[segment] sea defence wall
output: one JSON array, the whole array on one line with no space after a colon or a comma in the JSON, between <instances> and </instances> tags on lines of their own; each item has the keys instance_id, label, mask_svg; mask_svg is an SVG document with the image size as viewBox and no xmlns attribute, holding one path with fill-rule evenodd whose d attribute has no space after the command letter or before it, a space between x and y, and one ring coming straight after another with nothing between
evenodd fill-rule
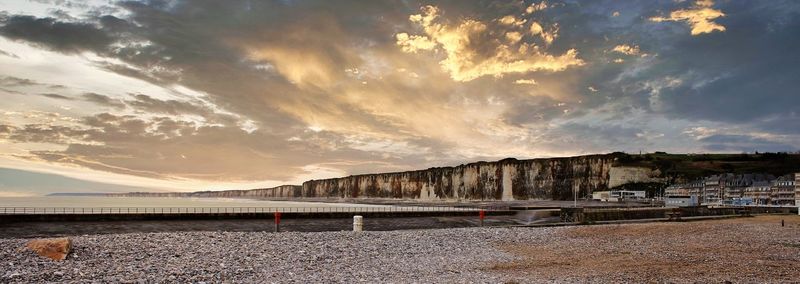
<instances>
[{"instance_id":1,"label":"sea defence wall","mask_svg":"<svg viewBox=\"0 0 800 284\"><path fill-rule=\"evenodd\" d=\"M393 173L358 175L339 178L306 181L302 187L302 197L378 198L418 199L425 200L527 200L531 199L558 200L571 200L574 194L583 197L594 191L607 189L612 178L610 174L614 158L610 155L591 155L574 157L524 160L506 159L495 162L479 162L454 167L432 168L423 170ZM627 175L635 178L639 175Z\"/></svg>"}]
</instances>

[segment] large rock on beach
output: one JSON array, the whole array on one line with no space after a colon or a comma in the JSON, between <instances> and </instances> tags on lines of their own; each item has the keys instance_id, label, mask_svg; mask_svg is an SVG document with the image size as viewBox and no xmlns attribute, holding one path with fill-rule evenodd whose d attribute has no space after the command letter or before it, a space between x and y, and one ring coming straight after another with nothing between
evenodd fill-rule
<instances>
[{"instance_id":1,"label":"large rock on beach","mask_svg":"<svg viewBox=\"0 0 800 284\"><path fill-rule=\"evenodd\" d=\"M41 239L33 240L29 241L26 245L27 248L35 252L41 256L49 258L53 260L64 260L70 252L72 247L72 241L68 238L57 238L55 239Z\"/></svg>"}]
</instances>

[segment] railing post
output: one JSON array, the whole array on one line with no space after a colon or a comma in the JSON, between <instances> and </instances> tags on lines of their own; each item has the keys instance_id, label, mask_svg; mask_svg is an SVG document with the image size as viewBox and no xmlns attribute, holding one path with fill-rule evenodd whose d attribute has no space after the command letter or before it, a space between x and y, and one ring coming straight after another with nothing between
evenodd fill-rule
<instances>
[{"instance_id":1,"label":"railing post","mask_svg":"<svg viewBox=\"0 0 800 284\"><path fill-rule=\"evenodd\" d=\"M275 232L280 232L280 225L281 213L278 211L277 210L274 214L275 230Z\"/></svg>"}]
</instances>

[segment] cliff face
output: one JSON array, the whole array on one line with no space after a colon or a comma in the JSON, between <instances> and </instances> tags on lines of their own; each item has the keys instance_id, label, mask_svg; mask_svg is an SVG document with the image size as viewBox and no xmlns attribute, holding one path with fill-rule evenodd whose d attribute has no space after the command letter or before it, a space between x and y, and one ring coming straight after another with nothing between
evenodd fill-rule
<instances>
[{"instance_id":1,"label":"cliff face","mask_svg":"<svg viewBox=\"0 0 800 284\"><path fill-rule=\"evenodd\" d=\"M302 188L302 197L385 198L467 200L507 200L548 199L563 200L572 199L575 190L579 196L585 196L593 191L607 189L610 181L610 170L615 159L607 154L564 158L522 160L508 159L495 162L484 162L468 164L455 167L435 168L424 170L394 173L359 175L340 178L306 181Z\"/></svg>"},{"instance_id":2,"label":"cliff face","mask_svg":"<svg viewBox=\"0 0 800 284\"><path fill-rule=\"evenodd\" d=\"M284 185L279 187L245 190L206 191L192 192L147 192L115 193L106 194L106 196L115 197L200 197L227 198L288 198L301 196L302 187L294 185Z\"/></svg>"},{"instance_id":3,"label":"cliff face","mask_svg":"<svg viewBox=\"0 0 800 284\"><path fill-rule=\"evenodd\" d=\"M302 186L289 185L272 188L245 190L209 191L186 193L141 193L109 194L109 196L150 197L299 198L307 197L337 198L388 198L434 200L517 200L538 199L571 200L576 191L579 197L584 197L595 191L637 183L656 183L664 186L668 183L692 180L699 177L731 171L749 173L766 172L777 176L800 171L800 154L766 153L753 155L741 154L717 154L691 155L657 152L652 154L636 155L617 153L560 158L523 160L509 159L493 162L481 162L452 167L447 167L405 172L358 175L331 179L306 181Z\"/></svg>"},{"instance_id":4,"label":"cliff face","mask_svg":"<svg viewBox=\"0 0 800 284\"><path fill-rule=\"evenodd\" d=\"M593 191L604 190L619 185L628 183L661 181L660 172L647 167L625 166L618 165L618 155L609 154L571 157L523 160L507 159L494 162L481 162L451 167L446 167L404 172L360 175L329 179L307 181L301 186L281 186L273 188L246 190L211 191L184 193L143 193L109 194L110 196L145 197L211 197L234 198L387 198L433 200L526 200L530 199L557 200L571 200L576 192L579 197L590 195Z\"/></svg>"}]
</instances>

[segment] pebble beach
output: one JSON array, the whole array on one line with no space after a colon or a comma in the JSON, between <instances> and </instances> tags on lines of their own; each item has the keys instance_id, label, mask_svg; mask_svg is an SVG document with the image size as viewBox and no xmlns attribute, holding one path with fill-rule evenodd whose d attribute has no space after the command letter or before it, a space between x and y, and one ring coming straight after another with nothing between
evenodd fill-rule
<instances>
[{"instance_id":1,"label":"pebble beach","mask_svg":"<svg viewBox=\"0 0 800 284\"><path fill-rule=\"evenodd\" d=\"M786 224L783 228L775 215L727 220L678 223L655 223L566 227L464 228L370 232L179 232L108 234L72 236L73 250L65 261L51 261L23 248L29 238L0 238L0 283L87 282L140 283L186 282L199 283L332 283L431 283L540 283L697 282L756 282L779 283L798 281L800 277L800 216L785 216Z\"/></svg>"}]
</instances>

